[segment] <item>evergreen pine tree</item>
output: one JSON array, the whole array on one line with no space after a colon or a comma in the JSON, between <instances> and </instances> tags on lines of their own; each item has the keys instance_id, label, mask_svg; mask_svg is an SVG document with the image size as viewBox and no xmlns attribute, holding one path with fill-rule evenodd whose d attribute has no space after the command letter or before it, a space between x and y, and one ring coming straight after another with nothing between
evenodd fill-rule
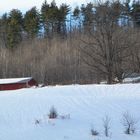
<instances>
[{"instance_id":1,"label":"evergreen pine tree","mask_svg":"<svg viewBox=\"0 0 140 140\"><path fill-rule=\"evenodd\" d=\"M40 16L38 10L37 11L36 7L31 8L29 11L27 11L24 17L24 29L27 33L27 37L32 38L33 38L38 35L40 27Z\"/></svg>"},{"instance_id":2,"label":"evergreen pine tree","mask_svg":"<svg viewBox=\"0 0 140 140\"><path fill-rule=\"evenodd\" d=\"M13 48L17 46L22 40L22 35L23 25L23 21L22 14L19 10L15 9L14 9L10 11L8 18L8 38L7 36L8 40L8 47Z\"/></svg>"}]
</instances>

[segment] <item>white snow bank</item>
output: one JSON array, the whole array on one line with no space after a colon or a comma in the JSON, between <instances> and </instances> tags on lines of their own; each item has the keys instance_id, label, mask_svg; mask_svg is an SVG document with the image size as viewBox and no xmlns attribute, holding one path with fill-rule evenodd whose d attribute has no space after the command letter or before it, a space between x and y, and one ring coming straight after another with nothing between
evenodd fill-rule
<instances>
[{"instance_id":1,"label":"white snow bank","mask_svg":"<svg viewBox=\"0 0 140 140\"><path fill-rule=\"evenodd\" d=\"M131 113L135 118L140 118L140 84L125 84L123 85L120 84L116 85L86 85L80 86L80 85L48 87L32 89L22 89L14 91L0 91L0 139L3 140L99 140L108 140L104 135L103 121L101 120L107 115L111 118L110 135L110 140L139 140L140 136L139 123L138 126L137 133L129 136L124 134L124 130L121 122L122 118L122 114L127 111ZM51 106L55 107L59 115L59 118L54 120L49 120L48 115ZM93 126L100 134L97 138L90 135L90 130ZM69 114L69 118L65 119L60 118L63 116L68 116ZM35 123L36 119L40 121L40 123L36 125Z\"/></svg>"}]
</instances>

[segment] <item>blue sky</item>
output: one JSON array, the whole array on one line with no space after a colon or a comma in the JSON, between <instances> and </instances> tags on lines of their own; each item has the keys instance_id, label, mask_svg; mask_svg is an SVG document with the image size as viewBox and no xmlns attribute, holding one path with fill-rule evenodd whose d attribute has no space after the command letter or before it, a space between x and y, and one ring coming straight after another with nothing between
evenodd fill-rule
<instances>
[{"instance_id":1,"label":"blue sky","mask_svg":"<svg viewBox=\"0 0 140 140\"><path fill-rule=\"evenodd\" d=\"M41 6L44 1L45 0L0 0L1 1L0 8L0 14L4 14L2 13L8 12L12 9L18 9L22 11L23 12L24 12L31 8L31 7L36 6L39 10ZM62 3L66 3L72 6L74 6L84 4L92 0L55 0L58 5L60 5ZM48 4L49 3L53 0L47 0Z\"/></svg>"}]
</instances>

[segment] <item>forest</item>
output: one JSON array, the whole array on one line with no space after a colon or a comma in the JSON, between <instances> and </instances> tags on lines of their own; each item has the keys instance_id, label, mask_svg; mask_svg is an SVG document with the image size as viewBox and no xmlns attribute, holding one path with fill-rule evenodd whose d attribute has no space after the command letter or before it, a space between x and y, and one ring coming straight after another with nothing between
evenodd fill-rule
<instances>
[{"instance_id":1,"label":"forest","mask_svg":"<svg viewBox=\"0 0 140 140\"><path fill-rule=\"evenodd\" d=\"M80 84L99 83L106 80L108 84L114 83L116 78L119 83L121 83L123 79L131 73L139 73L140 71L140 18L140 1L136 1L130 2L130 0L118 1L120 0L110 1L98 1L85 4L73 8L63 2L59 7L57 4L54 0L51 3L43 2L40 10L35 7L33 7L24 13L18 9L13 9L8 13L4 13L0 18L0 78L11 78L33 76L39 83L43 83L51 85L60 84Z\"/></svg>"}]
</instances>

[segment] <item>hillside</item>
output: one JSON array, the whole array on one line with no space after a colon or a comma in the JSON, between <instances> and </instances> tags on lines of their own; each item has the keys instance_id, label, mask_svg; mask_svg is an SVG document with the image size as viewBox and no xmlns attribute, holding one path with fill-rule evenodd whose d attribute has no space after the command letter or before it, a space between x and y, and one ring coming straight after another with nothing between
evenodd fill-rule
<instances>
[{"instance_id":1,"label":"hillside","mask_svg":"<svg viewBox=\"0 0 140 140\"><path fill-rule=\"evenodd\" d=\"M122 85L118 84L119 85L82 85L60 86L51 86L42 88L38 88L24 89L12 91L0 91L0 139L3 140L96 140L104 140L108 139L113 140L139 140L140 134L140 122L137 123L136 133L132 135L128 135L124 134L124 128L122 124L122 120L124 112L128 112L134 116L138 121L140 117L140 84L126 84ZM110 124L109 139L104 136L103 118L107 115L111 120ZM59 114L57 119L49 120L48 117L49 111L52 106L54 106ZM92 136L90 131L92 127L99 132L99 136ZM39 120L39 124L35 124L36 120Z\"/></svg>"}]
</instances>

